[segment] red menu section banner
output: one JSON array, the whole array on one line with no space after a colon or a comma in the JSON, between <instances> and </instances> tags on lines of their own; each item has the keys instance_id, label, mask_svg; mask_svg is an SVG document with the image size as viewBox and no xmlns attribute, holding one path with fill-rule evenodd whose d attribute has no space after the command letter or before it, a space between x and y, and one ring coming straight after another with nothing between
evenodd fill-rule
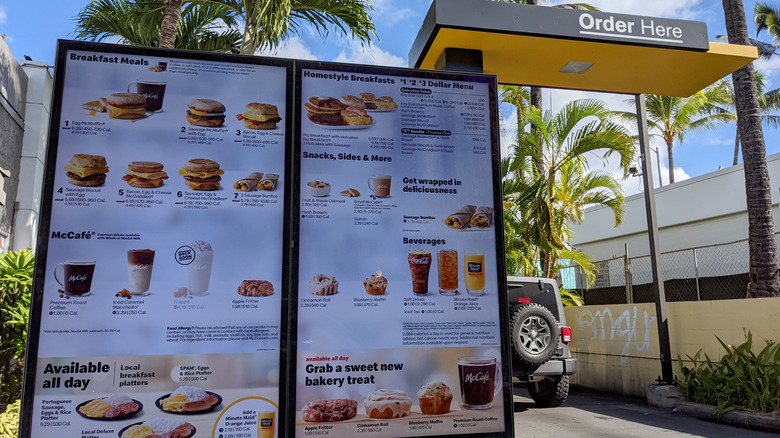
<instances>
[{"instance_id":1,"label":"red menu section banner","mask_svg":"<svg viewBox=\"0 0 780 438\"><path fill-rule=\"evenodd\" d=\"M249 58L208 56L113 46L62 43L58 51L57 84L45 203L51 208L45 220L36 289L36 342L28 380L28 436L97 438L192 437L219 436L223 438L274 436L278 428L280 397L280 349L283 336L284 261L288 238L285 233L286 154L290 125L289 94L293 64Z\"/></svg>"},{"instance_id":2,"label":"red menu section banner","mask_svg":"<svg viewBox=\"0 0 780 438\"><path fill-rule=\"evenodd\" d=\"M433 435L505 436L509 408L505 394L504 360L501 322L503 266L495 196L496 184L495 82L493 78L321 64L304 64L298 66L300 126L298 220L297 292L294 376L295 419L293 437L393 437Z\"/></svg>"}]
</instances>

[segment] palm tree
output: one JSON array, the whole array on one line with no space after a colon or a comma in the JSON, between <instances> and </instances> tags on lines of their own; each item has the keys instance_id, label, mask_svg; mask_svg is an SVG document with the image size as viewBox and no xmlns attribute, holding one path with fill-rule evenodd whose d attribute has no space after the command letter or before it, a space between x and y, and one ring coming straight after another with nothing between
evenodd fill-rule
<instances>
[{"instance_id":1,"label":"palm tree","mask_svg":"<svg viewBox=\"0 0 780 438\"><path fill-rule=\"evenodd\" d=\"M570 258L582 256L565 244L571 236L568 224L582 222L585 207L592 205L604 205L613 210L617 224L622 220L623 197L621 185L614 176L605 172L589 170L586 158L596 153L605 157L615 154L619 156L621 166L626 173L634 152L633 140L625 128L611 121L612 114L600 100L585 99L570 102L557 113L544 112L532 107L527 110L527 119L535 129L528 132L521 130L511 158L504 162L504 203L510 216L507 227L509 238L506 248L523 253L515 258L535 268L538 262L543 276L554 277L558 268L558 261L564 254Z\"/></svg>"},{"instance_id":2,"label":"palm tree","mask_svg":"<svg viewBox=\"0 0 780 438\"><path fill-rule=\"evenodd\" d=\"M751 63L732 73L738 122L738 128L742 142L742 149L745 177L747 207L749 223L749 237L748 241L750 258L749 271L748 296L755 297L780 296L780 273L778 269L778 256L774 233L774 223L772 215L771 190L766 160L766 154L761 121L761 111L759 103L755 73ZM750 45L749 41L743 0L722 0L729 43L733 44Z\"/></svg>"},{"instance_id":3,"label":"palm tree","mask_svg":"<svg viewBox=\"0 0 780 438\"><path fill-rule=\"evenodd\" d=\"M669 180L670 184L674 182L674 166L673 147L676 139L682 144L686 133L711 129L736 119L736 115L722 109L728 102L727 93L722 84L717 84L698 92L687 98L655 95L647 95L646 100L648 131L651 136L660 137L667 145ZM615 112L621 119L636 122L636 114L631 112Z\"/></svg>"},{"instance_id":4,"label":"palm tree","mask_svg":"<svg viewBox=\"0 0 780 438\"><path fill-rule=\"evenodd\" d=\"M164 20L165 0L93 0L79 12L75 20L77 25L76 39L92 41L101 41L118 39L118 43L153 47L157 46L164 47L159 41L162 37L160 30ZM188 3L183 9L178 24L175 43L172 47L181 49L238 53L241 33L234 29L237 20L231 10L217 4L199 5Z\"/></svg>"},{"instance_id":5,"label":"palm tree","mask_svg":"<svg viewBox=\"0 0 780 438\"><path fill-rule=\"evenodd\" d=\"M206 3L217 3L229 8L241 19L244 27L240 54L252 55L259 49L274 48L291 34L297 33L302 24L307 23L313 25L323 39L327 36L329 27L334 27L343 33L364 43L370 43L372 36L375 36L375 29L370 13L373 9L368 0L197 0Z\"/></svg>"},{"instance_id":6,"label":"palm tree","mask_svg":"<svg viewBox=\"0 0 780 438\"><path fill-rule=\"evenodd\" d=\"M758 97L762 115L762 120L765 126L774 129L780 128L780 115L772 114L769 112L780 110L780 89L774 89L769 91L765 91L765 75L759 71L755 70ZM723 79L720 86L727 90L728 105L734 112L736 98L733 85L731 81L727 79ZM741 141L738 128L735 135L735 144L734 149L733 166L738 164Z\"/></svg>"},{"instance_id":7,"label":"palm tree","mask_svg":"<svg viewBox=\"0 0 780 438\"><path fill-rule=\"evenodd\" d=\"M77 39L99 41L118 36L120 43L162 47L168 37L165 26L178 22L175 48L200 50L200 47L212 47L213 51L234 52L251 55L261 48L273 48L307 23L313 26L324 39L332 27L344 34L369 44L375 30L370 14L372 8L368 0L191 0L182 2L181 19L176 19L176 0L92 0L77 16ZM207 29L206 33L194 34L183 32L198 27L186 24L188 13L203 18L211 18L211 21L201 23L200 28ZM199 41L198 37L210 39L205 42L184 44L185 40ZM216 15L200 13L201 9L220 13Z\"/></svg>"}]
</instances>

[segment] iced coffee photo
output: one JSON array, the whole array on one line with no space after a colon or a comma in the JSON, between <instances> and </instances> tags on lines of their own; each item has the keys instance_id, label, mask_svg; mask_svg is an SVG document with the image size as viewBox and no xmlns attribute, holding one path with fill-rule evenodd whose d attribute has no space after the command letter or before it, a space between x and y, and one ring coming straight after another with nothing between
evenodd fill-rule
<instances>
[{"instance_id":1,"label":"iced coffee photo","mask_svg":"<svg viewBox=\"0 0 780 438\"><path fill-rule=\"evenodd\" d=\"M127 251L128 275L128 285L127 290L134 295L148 295L150 287L155 251L151 249L133 249Z\"/></svg>"},{"instance_id":2,"label":"iced coffee photo","mask_svg":"<svg viewBox=\"0 0 780 438\"><path fill-rule=\"evenodd\" d=\"M191 295L204 295L208 294L214 254L212 246L207 242L199 240L190 245L194 251L194 260L187 266L188 280L188 290Z\"/></svg>"}]
</instances>

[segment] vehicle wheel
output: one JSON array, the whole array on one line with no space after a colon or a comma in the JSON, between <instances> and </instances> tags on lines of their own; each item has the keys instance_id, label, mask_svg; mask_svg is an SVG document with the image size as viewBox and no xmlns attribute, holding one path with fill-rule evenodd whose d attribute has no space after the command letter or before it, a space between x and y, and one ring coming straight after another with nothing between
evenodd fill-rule
<instances>
[{"instance_id":1,"label":"vehicle wheel","mask_svg":"<svg viewBox=\"0 0 780 438\"><path fill-rule=\"evenodd\" d=\"M548 361L556 351L559 335L559 329L555 318L549 310L537 303L529 303L516 308L512 317L511 326L511 334L513 349L520 363L529 367L536 367Z\"/></svg>"},{"instance_id":2,"label":"vehicle wheel","mask_svg":"<svg viewBox=\"0 0 780 438\"><path fill-rule=\"evenodd\" d=\"M543 408L560 406L567 398L569 390L569 377L565 375L550 379L545 379L535 383L528 383L528 390L531 397L538 406Z\"/></svg>"}]
</instances>

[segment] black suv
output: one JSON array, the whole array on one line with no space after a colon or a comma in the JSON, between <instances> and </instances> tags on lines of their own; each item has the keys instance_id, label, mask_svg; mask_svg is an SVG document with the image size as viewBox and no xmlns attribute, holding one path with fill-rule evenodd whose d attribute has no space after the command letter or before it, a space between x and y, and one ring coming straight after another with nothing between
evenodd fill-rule
<instances>
[{"instance_id":1,"label":"black suv","mask_svg":"<svg viewBox=\"0 0 780 438\"><path fill-rule=\"evenodd\" d=\"M510 316L510 337L512 345L512 365L513 385L525 385L537 406L544 407L556 407L564 402L569 392L569 376L578 371L578 360L572 357L568 345L572 339L572 330L566 323L561 297L556 282L551 279L545 278L508 276L508 300Z\"/></svg>"}]
</instances>

